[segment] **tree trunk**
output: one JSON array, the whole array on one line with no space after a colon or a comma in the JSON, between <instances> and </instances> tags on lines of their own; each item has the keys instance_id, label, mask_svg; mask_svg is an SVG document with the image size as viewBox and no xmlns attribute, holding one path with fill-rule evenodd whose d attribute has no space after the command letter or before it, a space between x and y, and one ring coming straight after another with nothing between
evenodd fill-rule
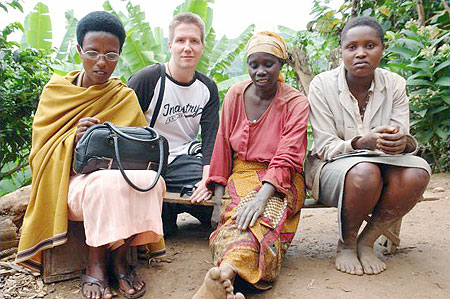
<instances>
[{"instance_id":1,"label":"tree trunk","mask_svg":"<svg viewBox=\"0 0 450 299\"><path fill-rule=\"evenodd\" d=\"M24 215L27 208L30 197L31 189L31 185L28 185L17 190L11 193L5 195L1 197L0 214L3 215L7 215L12 218L12 220L17 227L21 227Z\"/></svg>"},{"instance_id":2,"label":"tree trunk","mask_svg":"<svg viewBox=\"0 0 450 299\"><path fill-rule=\"evenodd\" d=\"M418 15L418 20L419 26L424 26L425 24L425 15L424 11L423 2L422 0L418 0L416 7Z\"/></svg>"},{"instance_id":3,"label":"tree trunk","mask_svg":"<svg viewBox=\"0 0 450 299\"><path fill-rule=\"evenodd\" d=\"M288 51L289 52L291 59L288 60L288 64L292 67L299 87L304 92L307 97L309 93L309 85L312 80L314 75L309 65L308 58L307 54L302 50L301 50L299 46L294 46L296 47Z\"/></svg>"},{"instance_id":4,"label":"tree trunk","mask_svg":"<svg viewBox=\"0 0 450 299\"><path fill-rule=\"evenodd\" d=\"M350 19L352 19L356 17L357 15L358 8L359 4L359 0L352 0L352 6Z\"/></svg>"},{"instance_id":5,"label":"tree trunk","mask_svg":"<svg viewBox=\"0 0 450 299\"><path fill-rule=\"evenodd\" d=\"M443 5L448 14L450 15L450 8L447 2L445 1L447 0L442 0Z\"/></svg>"}]
</instances>

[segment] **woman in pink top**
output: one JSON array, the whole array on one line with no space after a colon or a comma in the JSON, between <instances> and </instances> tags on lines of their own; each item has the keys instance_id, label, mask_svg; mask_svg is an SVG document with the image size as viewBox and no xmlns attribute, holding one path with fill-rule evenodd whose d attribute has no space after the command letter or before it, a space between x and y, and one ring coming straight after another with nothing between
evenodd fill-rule
<instances>
[{"instance_id":1,"label":"woman in pink top","mask_svg":"<svg viewBox=\"0 0 450 299\"><path fill-rule=\"evenodd\" d=\"M260 32L251 39L247 47L249 74L252 80L235 84L227 93L223 104L221 120L212 157L207 186L214 191L213 199L216 203L212 219L219 227L210 235L210 244L215 265L207 274L204 283L193 298L225 298L242 297L242 294L233 295L233 283L236 275L260 290L268 290L279 274L282 260L296 232L305 195L304 181L302 169L307 145L306 135L309 107L306 97L295 89L281 82L279 73L287 56L286 45L281 37L271 32Z\"/></svg>"}]
</instances>

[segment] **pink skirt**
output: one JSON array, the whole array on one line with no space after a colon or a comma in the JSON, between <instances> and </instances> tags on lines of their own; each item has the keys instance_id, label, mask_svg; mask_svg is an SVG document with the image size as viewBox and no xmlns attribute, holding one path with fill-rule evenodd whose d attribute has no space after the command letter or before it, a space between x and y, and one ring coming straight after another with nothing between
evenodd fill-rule
<instances>
[{"instance_id":1,"label":"pink skirt","mask_svg":"<svg viewBox=\"0 0 450 299\"><path fill-rule=\"evenodd\" d=\"M119 170L100 170L89 174L72 176L69 183L68 202L68 216L71 221L83 221L84 225L87 245L94 247L106 245L113 250L123 244L124 240L136 234L136 236L130 244L134 246L157 242L163 237L163 229L161 216L163 199L165 192L165 182L161 177L154 188L147 192L140 192L129 186L122 176ZM126 173L133 183L140 187L148 187L155 177L156 173L149 170L127 170Z\"/></svg>"}]
</instances>

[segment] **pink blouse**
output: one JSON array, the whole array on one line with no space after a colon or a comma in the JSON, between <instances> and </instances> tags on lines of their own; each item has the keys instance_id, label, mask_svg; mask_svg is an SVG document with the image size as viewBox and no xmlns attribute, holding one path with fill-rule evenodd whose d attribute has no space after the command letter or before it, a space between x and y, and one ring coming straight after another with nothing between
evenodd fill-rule
<instances>
[{"instance_id":1,"label":"pink blouse","mask_svg":"<svg viewBox=\"0 0 450 299\"><path fill-rule=\"evenodd\" d=\"M232 159L234 154L244 161L268 162L268 169L262 181L268 182L276 187L279 192L286 192L291 186L291 172L295 171L301 174L307 146L307 128L309 108L308 100L302 93L286 84L278 82L277 93L267 109L256 122L249 121L245 110L244 93L252 81L245 81L232 86L225 97L223 104L220 123L212 156L207 186L212 189L212 182L226 186L233 167Z\"/></svg>"}]
</instances>

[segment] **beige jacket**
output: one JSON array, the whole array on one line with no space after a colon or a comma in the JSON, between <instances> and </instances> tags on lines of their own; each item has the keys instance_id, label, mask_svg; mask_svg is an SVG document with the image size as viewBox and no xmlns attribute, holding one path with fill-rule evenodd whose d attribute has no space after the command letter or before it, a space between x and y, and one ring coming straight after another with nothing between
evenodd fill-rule
<instances>
[{"instance_id":1,"label":"beige jacket","mask_svg":"<svg viewBox=\"0 0 450 299\"><path fill-rule=\"evenodd\" d=\"M366 110L363 121L361 121L357 104L350 94L345 77L345 67L341 65L335 69L318 75L311 81L308 98L310 103L310 120L313 130L313 146L305 164L306 185L311 191L311 196L318 201L319 195L319 182L320 172L324 164L338 154L350 152L354 150L351 145L353 138L364 135L377 126L386 125L397 125L403 128L407 134L407 148L417 150L417 141L409 133L409 100L406 94L406 82L402 77L392 72L383 69L377 68L374 75L373 88Z\"/></svg>"}]
</instances>

